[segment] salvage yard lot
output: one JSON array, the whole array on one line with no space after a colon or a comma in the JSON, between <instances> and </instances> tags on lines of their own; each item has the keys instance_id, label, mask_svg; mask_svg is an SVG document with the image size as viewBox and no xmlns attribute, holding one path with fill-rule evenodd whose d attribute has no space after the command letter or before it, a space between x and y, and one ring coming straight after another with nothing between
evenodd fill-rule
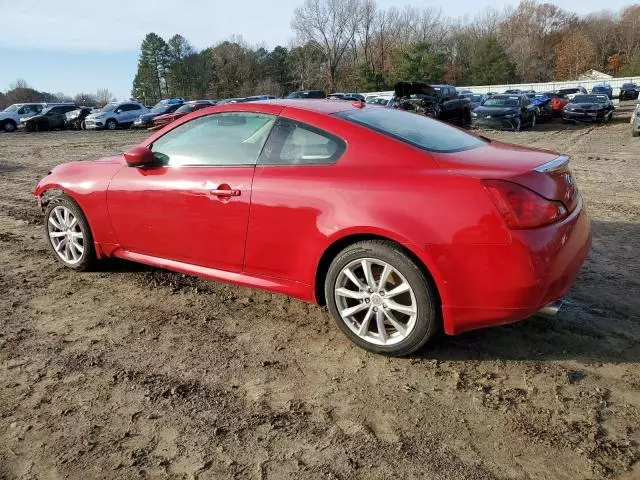
<instances>
[{"instance_id":1,"label":"salvage yard lot","mask_svg":"<svg viewBox=\"0 0 640 480\"><path fill-rule=\"evenodd\" d=\"M534 318L517 324L441 339L409 359L376 357L350 344L322 309L278 295L198 279L120 261L106 262L97 272L79 274L63 268L48 252L32 192L36 181L57 163L115 154L145 138L145 132L65 132L0 134L0 478L163 478L348 479L352 478L527 479L640 478L640 147L629 134L629 105L613 123L601 126L543 125L535 131L486 133L490 138L560 151L572 155L572 167L592 220L594 239L592 253L568 299L566 309L555 319Z\"/></svg>"}]
</instances>

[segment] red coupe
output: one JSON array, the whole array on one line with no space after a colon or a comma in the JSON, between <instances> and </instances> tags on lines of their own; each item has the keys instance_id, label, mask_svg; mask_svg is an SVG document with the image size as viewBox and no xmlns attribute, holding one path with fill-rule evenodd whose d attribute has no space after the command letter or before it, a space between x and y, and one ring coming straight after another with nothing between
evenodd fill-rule
<instances>
[{"instance_id":1,"label":"red coupe","mask_svg":"<svg viewBox=\"0 0 640 480\"><path fill-rule=\"evenodd\" d=\"M590 224L565 156L484 139L418 114L364 104L321 100L276 100L211 107L186 115L122 155L97 160L66 163L53 169L37 186L35 195L45 214L46 237L56 258L71 269L84 270L97 258L116 257L208 278L279 292L328 307L341 329L357 345L382 354L405 355L417 350L441 328L448 334L525 319L563 296L574 281L591 245Z\"/></svg>"},{"instance_id":2,"label":"red coupe","mask_svg":"<svg viewBox=\"0 0 640 480\"><path fill-rule=\"evenodd\" d=\"M207 100L198 100L196 101L191 101L183 104L174 112L169 113L157 116L152 121L152 126L148 129L153 131L161 129L170 123L184 116L197 110L215 105L214 102Z\"/></svg>"}]
</instances>

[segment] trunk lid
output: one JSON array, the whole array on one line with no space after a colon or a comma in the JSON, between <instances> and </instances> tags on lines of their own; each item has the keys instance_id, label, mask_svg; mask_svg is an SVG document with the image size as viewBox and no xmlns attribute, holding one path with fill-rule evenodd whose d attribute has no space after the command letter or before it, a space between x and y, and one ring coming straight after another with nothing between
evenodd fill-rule
<instances>
[{"instance_id":1,"label":"trunk lid","mask_svg":"<svg viewBox=\"0 0 640 480\"><path fill-rule=\"evenodd\" d=\"M568 166L569 158L552 151L510 145L495 141L491 141L483 147L456 153L433 153L432 156L441 167L462 175L471 176L480 180L494 179L507 181L521 185L547 199L562 202L569 212L575 209L579 201L579 196L573 176Z\"/></svg>"}]
</instances>

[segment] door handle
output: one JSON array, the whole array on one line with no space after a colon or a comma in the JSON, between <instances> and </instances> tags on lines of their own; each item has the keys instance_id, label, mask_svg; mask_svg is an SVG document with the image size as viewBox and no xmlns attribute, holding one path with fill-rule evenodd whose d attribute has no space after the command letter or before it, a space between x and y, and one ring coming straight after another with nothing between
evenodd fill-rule
<instances>
[{"instance_id":1,"label":"door handle","mask_svg":"<svg viewBox=\"0 0 640 480\"><path fill-rule=\"evenodd\" d=\"M210 191L211 194L216 196L223 197L230 197L239 196L241 195L241 191L236 189L216 189Z\"/></svg>"}]
</instances>

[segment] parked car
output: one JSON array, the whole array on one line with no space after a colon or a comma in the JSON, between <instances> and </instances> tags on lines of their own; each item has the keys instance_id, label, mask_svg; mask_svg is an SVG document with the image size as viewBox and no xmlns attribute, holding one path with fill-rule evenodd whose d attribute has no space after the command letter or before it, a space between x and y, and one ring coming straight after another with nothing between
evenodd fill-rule
<instances>
[{"instance_id":1,"label":"parked car","mask_svg":"<svg viewBox=\"0 0 640 480\"><path fill-rule=\"evenodd\" d=\"M230 98L218 100L217 105L232 104L239 103L243 103L248 101L246 97L237 97L235 98Z\"/></svg>"},{"instance_id":2,"label":"parked car","mask_svg":"<svg viewBox=\"0 0 640 480\"><path fill-rule=\"evenodd\" d=\"M401 109L412 111L441 120L462 125L470 124L471 114L471 102L469 98L460 98L455 88L450 85L431 85L421 82L398 82L395 86L394 98L391 106Z\"/></svg>"},{"instance_id":3,"label":"parked car","mask_svg":"<svg viewBox=\"0 0 640 480\"><path fill-rule=\"evenodd\" d=\"M274 99L277 97L270 95L257 95L255 96L246 97L245 100L246 101L254 101L269 100Z\"/></svg>"},{"instance_id":4,"label":"parked car","mask_svg":"<svg viewBox=\"0 0 640 480\"><path fill-rule=\"evenodd\" d=\"M66 126L66 113L77 109L77 106L73 104L66 104L62 105L49 106L45 108L39 113L35 115L21 119L20 123L20 127L24 128L28 131L42 131L58 129L64 129Z\"/></svg>"},{"instance_id":5,"label":"parked car","mask_svg":"<svg viewBox=\"0 0 640 480\"><path fill-rule=\"evenodd\" d=\"M86 129L85 122L86 117L96 109L90 107L86 107L82 106L75 109L65 114L65 124L66 128L73 129L82 130Z\"/></svg>"},{"instance_id":6,"label":"parked car","mask_svg":"<svg viewBox=\"0 0 640 480\"><path fill-rule=\"evenodd\" d=\"M365 102L368 104L384 106L388 106L391 101L392 101L393 97L392 95L386 95L384 96L375 96L370 98Z\"/></svg>"},{"instance_id":7,"label":"parked car","mask_svg":"<svg viewBox=\"0 0 640 480\"><path fill-rule=\"evenodd\" d=\"M115 102L109 103L99 110L91 113L85 118L85 125L87 129L103 129L114 130L118 128L131 126L140 115L145 114L149 111L145 106L137 102L127 101L129 102Z\"/></svg>"},{"instance_id":8,"label":"parked car","mask_svg":"<svg viewBox=\"0 0 640 480\"><path fill-rule=\"evenodd\" d=\"M632 137L640 137L640 104L637 104L631 118L631 129Z\"/></svg>"},{"instance_id":9,"label":"parked car","mask_svg":"<svg viewBox=\"0 0 640 480\"><path fill-rule=\"evenodd\" d=\"M541 121L543 122L551 119L553 115L552 107L551 102L552 99L548 97L543 93L528 93L527 96L531 102L536 108L536 115L537 121Z\"/></svg>"},{"instance_id":10,"label":"parked car","mask_svg":"<svg viewBox=\"0 0 640 480\"><path fill-rule=\"evenodd\" d=\"M289 99L317 99L326 98L325 92L321 90L305 90L303 91L296 91L289 94L286 98Z\"/></svg>"},{"instance_id":11,"label":"parked car","mask_svg":"<svg viewBox=\"0 0 640 480\"><path fill-rule=\"evenodd\" d=\"M152 121L152 125L151 129L157 130L178 119L194 111L215 105L216 104L208 100L200 100L194 101L187 102L179 106L179 107L175 112L157 116Z\"/></svg>"},{"instance_id":12,"label":"parked car","mask_svg":"<svg viewBox=\"0 0 640 480\"><path fill-rule=\"evenodd\" d=\"M609 99L613 99L613 89L610 84L600 84L592 87L591 92L591 94L606 94Z\"/></svg>"},{"instance_id":13,"label":"parked car","mask_svg":"<svg viewBox=\"0 0 640 480\"><path fill-rule=\"evenodd\" d=\"M44 103L19 103L17 104L12 104L0 112L0 130L4 130L6 132L11 132L17 129L22 119L38 114L45 108L46 104Z\"/></svg>"},{"instance_id":14,"label":"parked car","mask_svg":"<svg viewBox=\"0 0 640 480\"><path fill-rule=\"evenodd\" d=\"M576 87L560 89L558 91L559 94L563 95L570 101L577 95L584 95L588 94L587 90L584 87L580 86Z\"/></svg>"},{"instance_id":15,"label":"parked car","mask_svg":"<svg viewBox=\"0 0 640 480\"><path fill-rule=\"evenodd\" d=\"M132 123L131 128L137 129L153 127L153 119L161 115L164 115L172 113L178 110L184 103L164 103L159 105L157 104L152 109L137 116Z\"/></svg>"},{"instance_id":16,"label":"parked car","mask_svg":"<svg viewBox=\"0 0 640 480\"><path fill-rule=\"evenodd\" d=\"M351 102L277 101L217 106L180 119L127 152L98 161L77 161L57 166L37 184L35 195L44 212L46 237L53 256L69 269L84 270L97 258L116 257L209 278L277 292L327 306L342 331L358 346L388 355L406 355L416 351L440 330L450 334L522 320L562 297L574 281L589 251L591 240L589 221L565 155L485 140L432 119L399 110L358 105ZM411 205L435 206L439 208L406 208Z\"/></svg>"},{"instance_id":17,"label":"parked car","mask_svg":"<svg viewBox=\"0 0 640 480\"><path fill-rule=\"evenodd\" d=\"M615 108L612 103L606 95L596 95L588 94L586 95L576 95L565 107L563 113L563 122L607 122L612 118Z\"/></svg>"},{"instance_id":18,"label":"parked car","mask_svg":"<svg viewBox=\"0 0 640 480\"><path fill-rule=\"evenodd\" d=\"M461 97L464 93L466 95L470 95L475 93L468 89L461 89L463 90L458 90L458 93Z\"/></svg>"},{"instance_id":19,"label":"parked car","mask_svg":"<svg viewBox=\"0 0 640 480\"><path fill-rule=\"evenodd\" d=\"M555 92L545 92L544 95L551 99L551 111L554 116L562 116L563 111L564 107L569 101L565 95Z\"/></svg>"},{"instance_id":20,"label":"parked car","mask_svg":"<svg viewBox=\"0 0 640 480\"><path fill-rule=\"evenodd\" d=\"M638 99L639 95L638 85L634 83L626 83L621 86L619 97L620 100L634 99Z\"/></svg>"},{"instance_id":21,"label":"parked car","mask_svg":"<svg viewBox=\"0 0 640 480\"><path fill-rule=\"evenodd\" d=\"M527 95L521 94L499 94L491 97L486 100L483 105L475 109L472 113L472 126L481 128L509 129L517 132L527 125L533 127L536 123L536 107L531 102Z\"/></svg>"},{"instance_id":22,"label":"parked car","mask_svg":"<svg viewBox=\"0 0 640 480\"><path fill-rule=\"evenodd\" d=\"M357 93L346 93L339 92L330 94L325 98L332 99L337 99L351 101L365 101L365 96L361 94Z\"/></svg>"},{"instance_id":23,"label":"parked car","mask_svg":"<svg viewBox=\"0 0 640 480\"><path fill-rule=\"evenodd\" d=\"M469 99L471 103L471 108L472 110L483 104L482 103L488 98L485 94L463 93L459 93L460 98L469 98Z\"/></svg>"}]
</instances>

